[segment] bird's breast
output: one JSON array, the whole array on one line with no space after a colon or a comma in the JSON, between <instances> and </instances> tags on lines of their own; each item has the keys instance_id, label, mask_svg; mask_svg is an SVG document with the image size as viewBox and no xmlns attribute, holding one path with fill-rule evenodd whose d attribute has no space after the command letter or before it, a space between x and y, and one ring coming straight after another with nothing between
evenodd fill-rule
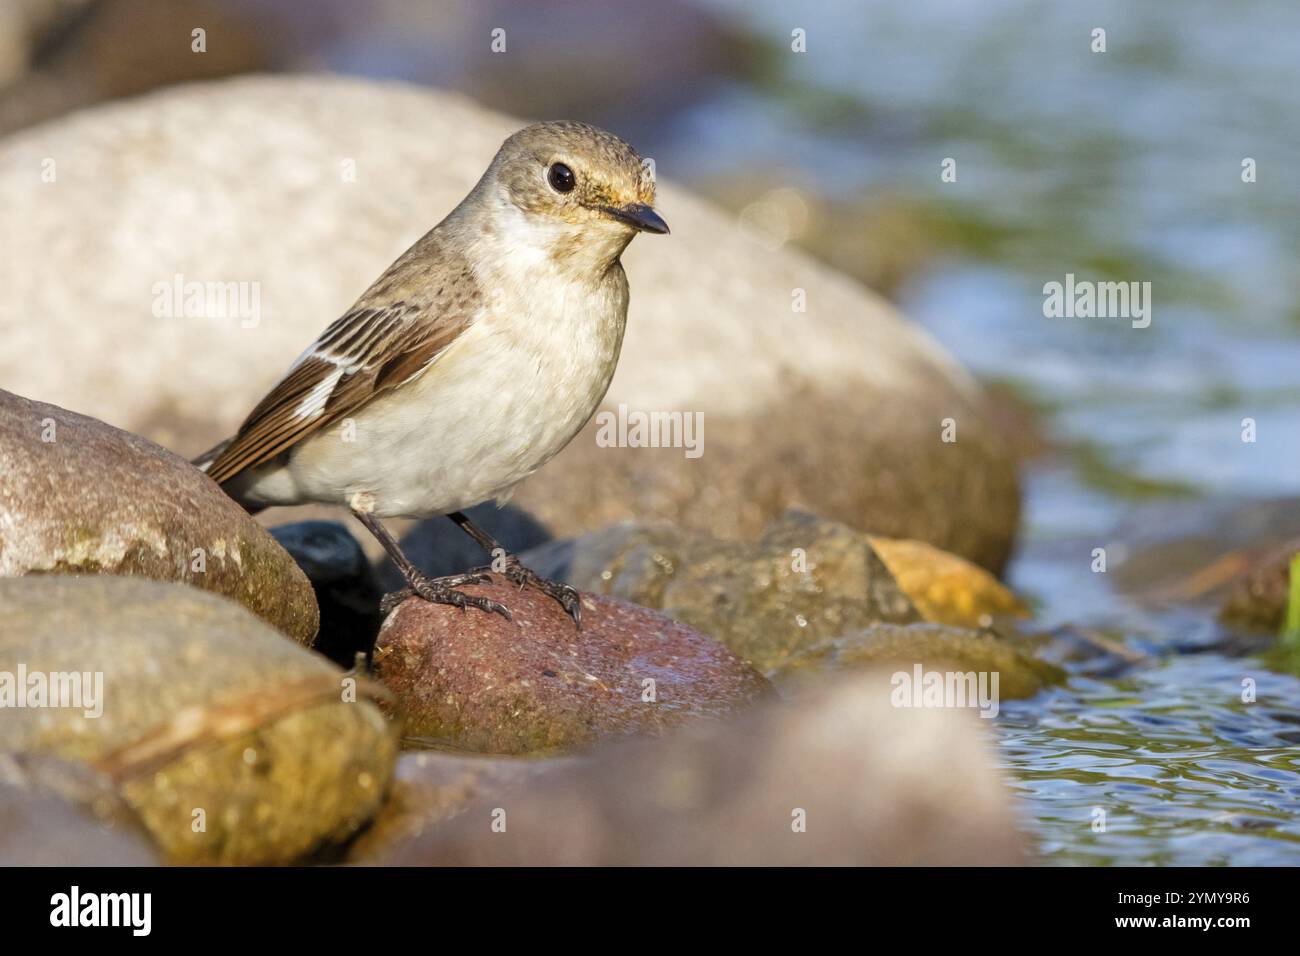
<instances>
[{"instance_id":1,"label":"bird's breast","mask_svg":"<svg viewBox=\"0 0 1300 956\"><path fill-rule=\"evenodd\" d=\"M420 378L375 402L357 428L376 453L367 460L385 463L382 469L354 457L347 467L364 469L352 477L351 486L374 490L380 514L423 515L460 509L504 495L565 447L595 412L614 374L626 319L627 293L620 275L596 290L540 288L528 299L500 293Z\"/></svg>"},{"instance_id":2,"label":"bird's breast","mask_svg":"<svg viewBox=\"0 0 1300 956\"><path fill-rule=\"evenodd\" d=\"M614 374L626 320L628 286L619 265L594 284L538 281L530 287L506 281L485 292L484 305L467 327L419 377L373 400L348 419L346 434L333 426L298 449L292 460L293 479L301 499L331 501L364 491L380 517L442 514L505 495L567 445L596 411Z\"/></svg>"},{"instance_id":3,"label":"bird's breast","mask_svg":"<svg viewBox=\"0 0 1300 956\"><path fill-rule=\"evenodd\" d=\"M560 449L547 447L556 440L566 443L596 410L615 371L626 322L627 285L618 265L599 283L539 282L500 300L483 317L483 336L494 344L486 351L500 356L503 413L533 422L540 451L548 452L546 458Z\"/></svg>"}]
</instances>

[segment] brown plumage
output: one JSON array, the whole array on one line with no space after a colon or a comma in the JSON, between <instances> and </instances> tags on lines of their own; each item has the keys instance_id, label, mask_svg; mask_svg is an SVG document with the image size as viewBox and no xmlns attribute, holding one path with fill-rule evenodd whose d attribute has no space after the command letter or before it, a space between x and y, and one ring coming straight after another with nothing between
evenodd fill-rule
<instances>
[{"instance_id":1,"label":"brown plumage","mask_svg":"<svg viewBox=\"0 0 1300 956\"><path fill-rule=\"evenodd\" d=\"M346 314L331 324L255 407L232 439L217 448L206 473L220 484L250 468L266 463L317 431L351 414L379 394L397 387L424 371L469 324L482 299L468 266L450 272L443 285L429 289L422 273L430 255L454 264L454 259L435 247L437 240L430 232L387 270ZM337 373L337 381L319 397L319 414L304 414L304 405ZM397 294L413 301L392 301Z\"/></svg>"}]
</instances>

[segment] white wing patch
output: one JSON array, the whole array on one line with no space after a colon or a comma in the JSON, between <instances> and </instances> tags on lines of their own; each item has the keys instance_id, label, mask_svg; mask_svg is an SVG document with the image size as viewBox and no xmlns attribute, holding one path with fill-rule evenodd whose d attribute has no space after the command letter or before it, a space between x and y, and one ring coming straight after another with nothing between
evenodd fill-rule
<instances>
[{"instance_id":1,"label":"white wing patch","mask_svg":"<svg viewBox=\"0 0 1300 956\"><path fill-rule=\"evenodd\" d=\"M299 417L304 418L316 417L322 413L335 387L347 370L342 367L338 367L322 379L304 398L296 408L294 414Z\"/></svg>"},{"instance_id":2,"label":"white wing patch","mask_svg":"<svg viewBox=\"0 0 1300 956\"><path fill-rule=\"evenodd\" d=\"M401 305L389 310L366 310L346 315L334 323L294 361L285 377L289 376L306 361L314 359L337 366L316 384L295 409L293 414L300 418L315 418L323 413L335 388L345 375L353 374L365 367L366 362L375 358L370 350L383 333L401 324L402 316L412 311L406 305ZM342 353L332 351L330 347L342 342L346 347Z\"/></svg>"}]
</instances>

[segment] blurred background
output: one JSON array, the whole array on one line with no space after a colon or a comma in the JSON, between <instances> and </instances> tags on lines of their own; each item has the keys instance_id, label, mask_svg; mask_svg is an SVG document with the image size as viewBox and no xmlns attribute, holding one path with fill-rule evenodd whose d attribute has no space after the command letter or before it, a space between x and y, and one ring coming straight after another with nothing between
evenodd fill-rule
<instances>
[{"instance_id":1,"label":"blurred background","mask_svg":"<svg viewBox=\"0 0 1300 956\"><path fill-rule=\"evenodd\" d=\"M487 105L525 118L577 118L610 127L634 143L653 143L658 173L727 206L766 245L797 245L889 297L978 375L993 393L1024 457L1025 516L1010 582L1035 602L1044 627L1080 622L1146 650L1216 648L1227 639L1213 616L1155 607L1127 596L1205 567L1231 545L1262 554L1300 534L1294 499L1300 434L1299 196L1290 174L1300 148L1294 98L1300 86L1300 6L1280 0L1054 3L1043 0L832 0L794 5L768 0L668 0L651 4L561 0L364 0L1 0L0 5L0 133L154 87L247 72L326 71L457 89ZM1008 761L1040 820L1045 851L1067 861L1149 862L1167 824L1198 821L1161 862L1221 862L1247 845L1247 862L1295 860L1300 775L1279 756L1298 741L1294 679L1281 688L1290 709L1250 717L1204 704L1211 689L1236 686L1241 666L1192 657L1174 669L1104 685L1077 684L1058 708L1010 714L1002 732ZM1091 280L1152 282L1153 324L1044 318L1042 285L1071 273ZM1067 832L1070 811L1102 798L1134 806L1152 843L1094 844ZM1187 735L1213 746L1215 765L1152 762L1113 776L1095 768L1108 750L1160 752ZM196 58L176 39L201 22L227 41ZM1119 574L1081 576L1078 569L1100 539ZM1214 779L1227 797L1203 804L1170 780ZM508 22L511 56L492 57L487 39L493 27ZM1233 817L1244 812L1272 822L1247 844ZM1071 746L1084 704L1108 715ZM806 30L807 53L791 55L791 29ZM1242 419L1257 421L1258 441L1242 444ZM957 181L941 182L941 161L957 159ZM1091 32L1106 29L1106 53L1092 52ZM1256 161L1257 182L1242 182L1242 161Z\"/></svg>"}]
</instances>

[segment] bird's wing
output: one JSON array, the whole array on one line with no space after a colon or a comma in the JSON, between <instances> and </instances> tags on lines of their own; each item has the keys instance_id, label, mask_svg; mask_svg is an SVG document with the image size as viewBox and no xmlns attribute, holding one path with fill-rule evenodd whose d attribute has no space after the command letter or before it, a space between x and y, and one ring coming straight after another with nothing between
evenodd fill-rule
<instances>
[{"instance_id":1,"label":"bird's wing","mask_svg":"<svg viewBox=\"0 0 1300 956\"><path fill-rule=\"evenodd\" d=\"M352 413L378 395L418 376L469 326L474 314L461 300L459 307L437 311L400 301L383 307L357 307L331 324L252 411L234 436L205 471L220 484L247 469L267 462L325 426Z\"/></svg>"}]
</instances>

